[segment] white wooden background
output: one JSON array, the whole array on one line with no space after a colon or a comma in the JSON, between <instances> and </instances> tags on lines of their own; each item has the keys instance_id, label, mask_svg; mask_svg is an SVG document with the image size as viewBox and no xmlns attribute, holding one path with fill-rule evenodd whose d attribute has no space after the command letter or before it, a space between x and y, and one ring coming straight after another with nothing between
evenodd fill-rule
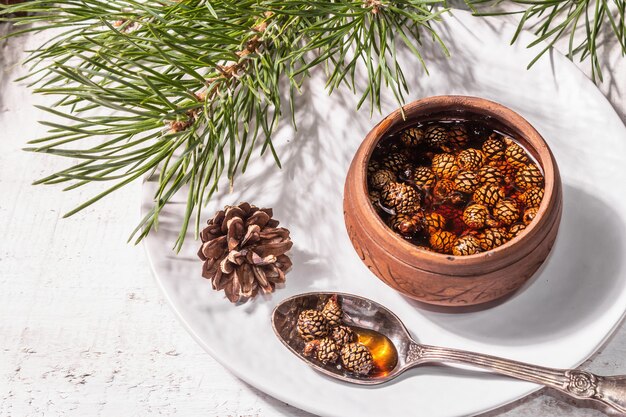
<instances>
[{"instance_id":1,"label":"white wooden background","mask_svg":"<svg viewBox=\"0 0 626 417\"><path fill-rule=\"evenodd\" d=\"M33 98L23 84L14 84L10 81L25 71L17 65L25 43L34 44L31 39L0 42L0 417L44 416L144 416L265 417L310 415L272 398L240 381L219 365L195 343L179 324L154 283L143 248L126 244L128 234L138 221L139 185L131 185L92 207L68 219L61 219L62 214L98 191L98 187L90 187L77 192L61 193L58 187L30 186L31 181L66 165L63 160L28 153L21 150L27 140L41 135L43 129L34 123L41 116L32 108ZM491 417L553 416L595 416L604 414L586 404L575 404L552 391L545 390L487 415ZM626 58L621 58L617 47L610 47L602 53L608 81L600 87L626 122ZM614 336L584 368L602 374L626 374L626 326L622 325ZM6 25L0 25L0 32L6 31Z\"/></svg>"}]
</instances>

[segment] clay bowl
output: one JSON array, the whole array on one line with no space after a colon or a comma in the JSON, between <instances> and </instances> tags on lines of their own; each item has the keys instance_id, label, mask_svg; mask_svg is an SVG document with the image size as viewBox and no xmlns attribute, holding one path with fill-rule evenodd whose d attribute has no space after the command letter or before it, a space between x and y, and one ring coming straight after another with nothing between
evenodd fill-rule
<instances>
[{"instance_id":1,"label":"clay bowl","mask_svg":"<svg viewBox=\"0 0 626 417\"><path fill-rule=\"evenodd\" d=\"M426 303L444 306L465 306L486 303L508 295L522 286L542 264L548 255L557 236L562 210L562 186L557 164L548 146L538 132L521 116L500 104L480 98L459 96L440 96L426 98L410 103L403 108L406 119L399 109L387 116L369 132L357 152L348 171L344 194L344 215L348 234L357 253L370 270L386 284L410 298ZM380 139L418 121L483 118L493 127L511 135L531 153L543 169L545 184L544 196L537 215L533 221L520 235L493 250L469 256L453 256L422 250L398 236L382 221L368 198L367 167L371 154Z\"/></svg>"}]
</instances>

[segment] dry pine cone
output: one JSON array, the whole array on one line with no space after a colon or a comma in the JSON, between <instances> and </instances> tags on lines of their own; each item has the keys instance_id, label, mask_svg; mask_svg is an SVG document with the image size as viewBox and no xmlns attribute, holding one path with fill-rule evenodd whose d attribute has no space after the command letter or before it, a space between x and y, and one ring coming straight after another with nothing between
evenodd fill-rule
<instances>
[{"instance_id":1,"label":"dry pine cone","mask_svg":"<svg viewBox=\"0 0 626 417\"><path fill-rule=\"evenodd\" d=\"M215 290L224 290L226 297L233 303L255 296L259 290L266 294L272 292L276 285L285 281L285 274L290 268L292 264L289 257L284 254L291 249L292 245L288 230L278 226L279 222L272 218L273 210L266 208L261 209L248 203L242 203L237 206L226 206L224 210L218 211L201 233L202 245L197 255L204 261L202 276L212 280L212 285Z\"/></svg>"}]
</instances>

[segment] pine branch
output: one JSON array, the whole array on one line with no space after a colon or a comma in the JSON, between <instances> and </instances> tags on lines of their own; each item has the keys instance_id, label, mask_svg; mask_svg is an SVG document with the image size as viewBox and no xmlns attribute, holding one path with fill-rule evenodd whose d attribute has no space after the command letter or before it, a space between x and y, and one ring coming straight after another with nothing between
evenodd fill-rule
<instances>
[{"instance_id":1,"label":"pine branch","mask_svg":"<svg viewBox=\"0 0 626 417\"><path fill-rule=\"evenodd\" d=\"M71 215L127 184L150 173L158 173L159 186L154 196L154 206L132 234L137 242L158 226L159 211L184 185L188 185L187 210L175 247L180 249L190 222L198 231L203 208L217 189L220 178L226 176L232 185L238 173L244 172L253 155L270 152L280 168L280 162L271 137L282 117L283 97L292 97L314 66L326 66L330 92L343 85L356 91L356 72L365 71L369 81L358 106L369 100L372 108L379 108L383 88L390 89L400 104L408 90L402 70L395 59L397 47L406 46L420 59L420 37L427 33L445 48L430 25L445 10L437 0L272 1L154 0L69 0L57 2L36 0L0 9L0 20L7 20L8 13L27 13L12 20L18 29L13 35L45 30L55 35L44 45L29 54L31 86L40 94L58 96L56 104L41 108L63 122L42 122L49 127L49 136L32 141L29 150L77 159L81 161L38 181L42 184L66 184L67 191L95 181L109 181L115 184L67 214ZM104 116L93 112L98 108L110 111ZM281 88L283 78L287 80L288 93Z\"/></svg>"},{"instance_id":2,"label":"pine branch","mask_svg":"<svg viewBox=\"0 0 626 417\"><path fill-rule=\"evenodd\" d=\"M527 46L534 47L541 45L541 49L535 58L527 66L531 67L560 40L567 41L568 49L567 57L573 61L577 56L581 62L590 59L593 80L603 82L603 77L600 59L600 50L603 42L615 42L621 47L622 55L626 55L626 0L548 0L541 1L521 0L516 0L509 2L520 6L518 11L490 11L504 2L488 0L472 0L474 7L486 4L488 6L475 14L479 16L513 14L521 14L521 19L516 32L512 40L512 44L517 40L522 30L526 28L532 30L538 38Z\"/></svg>"}]
</instances>

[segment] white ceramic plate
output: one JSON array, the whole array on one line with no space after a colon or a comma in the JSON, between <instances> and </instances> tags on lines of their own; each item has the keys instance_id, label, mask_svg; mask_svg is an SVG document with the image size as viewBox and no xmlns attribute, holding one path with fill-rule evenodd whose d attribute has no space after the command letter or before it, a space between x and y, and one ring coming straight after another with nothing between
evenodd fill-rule
<instances>
[{"instance_id":1,"label":"white ceramic plate","mask_svg":"<svg viewBox=\"0 0 626 417\"><path fill-rule=\"evenodd\" d=\"M563 177L565 203L560 233L551 255L539 273L513 297L490 309L458 313L422 308L387 287L370 273L354 252L344 228L342 208L343 185L349 163L363 137L382 116L369 117L368 110L355 111L356 98L349 93L326 95L321 74L309 82L298 102L298 132L286 126L277 133L275 142L285 168L276 170L269 154L236 182L235 193L220 192L205 211L205 218L224 205L246 201L274 208L275 216L292 231L294 265L284 288L240 306L232 305L200 276L201 262L196 258L197 244L191 237L179 256L171 251L183 215L184 197L163 209L159 230L145 241L157 280L184 326L212 356L245 381L279 399L318 415L367 417L421 415L433 417L472 415L513 401L537 389L536 385L461 368L427 367L412 370L399 379L383 386L366 388L338 382L318 374L284 348L271 331L270 313L278 301L299 293L320 290L338 290L372 298L393 310L421 342L472 350L553 367L575 367L591 355L619 323L626 305L626 269L623 256L626 246L626 196L623 192L626 181L626 129L604 97L582 73L561 55L547 56L528 72L525 68L535 52L524 49L531 36L525 35L518 46L508 46L513 27L457 11L440 26L453 59L445 59L435 46L424 48L431 76L424 75L415 59L407 58L405 68L412 91L409 100L436 94L468 94L495 100L519 112L537 128L552 148ZM144 185L145 209L150 205L154 182ZM382 111L386 115L397 106L389 96Z\"/></svg>"}]
</instances>

